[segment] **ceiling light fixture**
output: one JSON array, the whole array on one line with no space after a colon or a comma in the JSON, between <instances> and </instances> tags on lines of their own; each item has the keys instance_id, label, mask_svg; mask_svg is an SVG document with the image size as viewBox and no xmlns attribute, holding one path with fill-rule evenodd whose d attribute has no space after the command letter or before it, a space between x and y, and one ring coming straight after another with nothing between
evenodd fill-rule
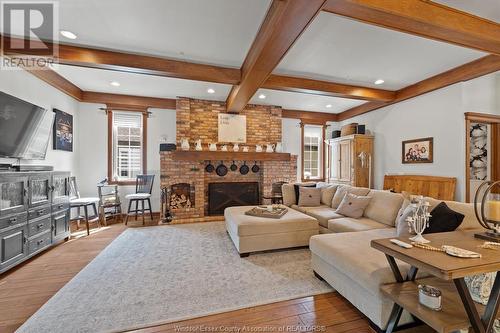
<instances>
[{"instance_id":1,"label":"ceiling light fixture","mask_svg":"<svg viewBox=\"0 0 500 333\"><path fill-rule=\"evenodd\" d=\"M262 94L261 94L257 97L260 99L265 99L266 97L266 95Z\"/></svg>"},{"instance_id":2,"label":"ceiling light fixture","mask_svg":"<svg viewBox=\"0 0 500 333\"><path fill-rule=\"evenodd\" d=\"M73 33L69 31L63 30L61 30L60 33L63 37L70 39L75 39L77 38L76 34Z\"/></svg>"},{"instance_id":3,"label":"ceiling light fixture","mask_svg":"<svg viewBox=\"0 0 500 333\"><path fill-rule=\"evenodd\" d=\"M112 81L111 80L110 85L117 87L121 86L120 85L120 83L116 81Z\"/></svg>"},{"instance_id":4,"label":"ceiling light fixture","mask_svg":"<svg viewBox=\"0 0 500 333\"><path fill-rule=\"evenodd\" d=\"M330 104L326 105L326 108L331 108L332 106L333 105Z\"/></svg>"},{"instance_id":5,"label":"ceiling light fixture","mask_svg":"<svg viewBox=\"0 0 500 333\"><path fill-rule=\"evenodd\" d=\"M375 81L374 84L379 85L384 83L385 81L381 79L379 79Z\"/></svg>"},{"instance_id":6,"label":"ceiling light fixture","mask_svg":"<svg viewBox=\"0 0 500 333\"><path fill-rule=\"evenodd\" d=\"M207 88L207 93L212 94L216 93L215 92L215 90L211 88L209 88L208 90Z\"/></svg>"}]
</instances>

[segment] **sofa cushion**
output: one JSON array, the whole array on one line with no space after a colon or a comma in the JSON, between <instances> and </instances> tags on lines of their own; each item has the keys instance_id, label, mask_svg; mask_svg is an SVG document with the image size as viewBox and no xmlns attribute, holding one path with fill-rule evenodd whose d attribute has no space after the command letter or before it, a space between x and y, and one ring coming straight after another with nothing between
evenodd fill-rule
<instances>
[{"instance_id":1,"label":"sofa cushion","mask_svg":"<svg viewBox=\"0 0 500 333\"><path fill-rule=\"evenodd\" d=\"M408 205L405 209L401 209L398 215L396 226L397 234L398 237L409 237L413 234L410 231L409 226L407 220L407 218L413 215L416 208L410 205Z\"/></svg>"},{"instance_id":2,"label":"sofa cushion","mask_svg":"<svg viewBox=\"0 0 500 333\"><path fill-rule=\"evenodd\" d=\"M300 193L299 189L302 187L311 187L316 188L316 183L312 183L308 182L309 183L297 183L293 184L294 189L295 193L296 203L298 203L299 199Z\"/></svg>"},{"instance_id":3,"label":"sofa cushion","mask_svg":"<svg viewBox=\"0 0 500 333\"><path fill-rule=\"evenodd\" d=\"M368 196L359 196L349 193L347 193L344 197L336 211L336 213L346 216L346 217L359 218L363 215L365 209L370 202L372 198Z\"/></svg>"},{"instance_id":4,"label":"sofa cushion","mask_svg":"<svg viewBox=\"0 0 500 333\"><path fill-rule=\"evenodd\" d=\"M348 193L349 193L360 196L365 196L371 191L367 188L355 187L353 187L349 185L339 185L333 197L331 207L335 209L337 209L347 192Z\"/></svg>"},{"instance_id":5,"label":"sofa cushion","mask_svg":"<svg viewBox=\"0 0 500 333\"><path fill-rule=\"evenodd\" d=\"M238 236L242 236L263 235L277 233L283 233L318 229L318 224L316 219L293 209L289 209L287 213L280 219L272 219L245 215L245 212L255 206L239 206L237 207L230 207L225 209L224 214L226 222L230 228L232 228Z\"/></svg>"},{"instance_id":6,"label":"sofa cushion","mask_svg":"<svg viewBox=\"0 0 500 333\"><path fill-rule=\"evenodd\" d=\"M370 190L368 196L373 198L364 212L364 216L371 219L384 224L391 226L395 226L396 219L399 211L404 201L404 197L400 194L386 191L378 190Z\"/></svg>"},{"instance_id":7,"label":"sofa cushion","mask_svg":"<svg viewBox=\"0 0 500 333\"><path fill-rule=\"evenodd\" d=\"M301 206L315 207L320 205L321 203L321 189L317 188L299 187L299 190L298 205Z\"/></svg>"},{"instance_id":8,"label":"sofa cushion","mask_svg":"<svg viewBox=\"0 0 500 333\"><path fill-rule=\"evenodd\" d=\"M291 207L296 209L318 220L319 224L324 228L328 228L328 221L332 219L343 218L344 216L336 213L335 210L327 206L309 207L300 207L295 205Z\"/></svg>"},{"instance_id":9,"label":"sofa cushion","mask_svg":"<svg viewBox=\"0 0 500 333\"><path fill-rule=\"evenodd\" d=\"M338 185L327 184L327 185L318 186L321 188L321 204L331 206L333 198L336 192Z\"/></svg>"},{"instance_id":10,"label":"sofa cushion","mask_svg":"<svg viewBox=\"0 0 500 333\"><path fill-rule=\"evenodd\" d=\"M390 228L386 225L367 218L361 218L357 219L353 218L346 217L342 218L333 219L328 221L328 229L336 233L354 232L359 231L363 231L375 229L381 229Z\"/></svg>"},{"instance_id":11,"label":"sofa cushion","mask_svg":"<svg viewBox=\"0 0 500 333\"><path fill-rule=\"evenodd\" d=\"M324 234L311 237L310 242L310 248L311 252L318 256L326 262L357 282L357 284L362 286L367 290L374 295L380 295L379 289L381 284L395 282L394 276L389 266L385 254L370 247L371 240L383 238L395 237L395 228L387 228L360 232L355 232L347 234ZM409 265L398 260L396 260L403 274L409 270Z\"/></svg>"}]
</instances>

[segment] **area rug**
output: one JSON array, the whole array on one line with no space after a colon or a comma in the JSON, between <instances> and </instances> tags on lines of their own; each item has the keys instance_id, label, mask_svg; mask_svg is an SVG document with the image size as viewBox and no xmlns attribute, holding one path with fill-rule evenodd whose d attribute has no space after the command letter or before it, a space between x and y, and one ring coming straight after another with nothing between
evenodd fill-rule
<instances>
[{"instance_id":1,"label":"area rug","mask_svg":"<svg viewBox=\"0 0 500 333\"><path fill-rule=\"evenodd\" d=\"M164 226L127 229L46 303L20 328L17 332L114 332L182 320L290 299L331 292L331 287L314 277L310 263L310 250L304 249L257 253L241 259L225 230L223 222Z\"/></svg>"}]
</instances>

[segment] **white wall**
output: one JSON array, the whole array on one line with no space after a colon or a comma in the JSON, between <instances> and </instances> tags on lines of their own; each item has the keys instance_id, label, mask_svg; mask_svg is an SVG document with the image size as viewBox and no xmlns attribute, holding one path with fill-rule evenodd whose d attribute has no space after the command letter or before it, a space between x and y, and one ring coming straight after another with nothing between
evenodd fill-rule
<instances>
[{"instance_id":1,"label":"white wall","mask_svg":"<svg viewBox=\"0 0 500 333\"><path fill-rule=\"evenodd\" d=\"M96 184L107 176L107 119L104 111L99 109L105 105L89 103L80 103L79 113L80 115L80 134L79 139L81 143L80 152L80 169L78 175L78 180L80 191L82 196L97 196L97 189ZM175 142L176 120L174 110L149 109L152 113L148 121L148 128L147 139L148 143L147 152L147 168L146 173L151 174L155 174L154 186L151 200L154 212L159 211L160 193L160 166L159 145L162 136L166 136L170 142ZM125 199L125 195L135 191L135 186L120 186L120 195L122 199L122 209L126 211L128 203Z\"/></svg>"},{"instance_id":2,"label":"white wall","mask_svg":"<svg viewBox=\"0 0 500 333\"><path fill-rule=\"evenodd\" d=\"M282 135L283 151L298 156L297 163L298 166L297 171L297 181L300 181L301 175L300 169L301 161L301 137L300 120L294 119L282 118Z\"/></svg>"},{"instance_id":3,"label":"white wall","mask_svg":"<svg viewBox=\"0 0 500 333\"><path fill-rule=\"evenodd\" d=\"M382 188L384 174L416 174L457 177L457 187L456 200L465 200L465 127L464 112L475 112L500 114L500 74L492 74L468 82L456 84L394 105L383 108L348 120L339 125L354 122L367 125L367 129L375 135L374 178L376 188ZM401 164L401 144L403 140L413 139L434 136L434 164Z\"/></svg>"},{"instance_id":4,"label":"white wall","mask_svg":"<svg viewBox=\"0 0 500 333\"><path fill-rule=\"evenodd\" d=\"M73 147L73 152L69 152L52 149L52 134L51 136L45 160L21 161L24 164L52 165L55 170L76 172L78 169L78 150L79 144L76 140L79 130L78 114L77 113L79 103L74 99L63 93L57 89L42 81L31 74L23 70L0 70L0 91L4 92L26 101L50 110L56 108L60 110L73 115L74 137L75 141ZM16 163L18 160L12 159L0 158L0 163Z\"/></svg>"}]
</instances>

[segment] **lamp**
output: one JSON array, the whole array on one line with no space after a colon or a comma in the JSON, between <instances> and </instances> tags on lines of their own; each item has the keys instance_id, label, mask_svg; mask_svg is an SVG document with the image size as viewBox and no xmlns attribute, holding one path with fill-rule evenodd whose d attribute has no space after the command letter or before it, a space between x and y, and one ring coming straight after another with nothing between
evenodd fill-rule
<instances>
[{"instance_id":1,"label":"lamp","mask_svg":"<svg viewBox=\"0 0 500 333\"><path fill-rule=\"evenodd\" d=\"M475 195L474 206L476 217L480 223L487 231L483 233L474 234L476 238L484 239L489 241L500 242L500 201L497 196L496 199L491 191L496 187L500 188L500 181L484 181L478 188ZM481 195L482 188L486 188L482 194Z\"/></svg>"}]
</instances>

